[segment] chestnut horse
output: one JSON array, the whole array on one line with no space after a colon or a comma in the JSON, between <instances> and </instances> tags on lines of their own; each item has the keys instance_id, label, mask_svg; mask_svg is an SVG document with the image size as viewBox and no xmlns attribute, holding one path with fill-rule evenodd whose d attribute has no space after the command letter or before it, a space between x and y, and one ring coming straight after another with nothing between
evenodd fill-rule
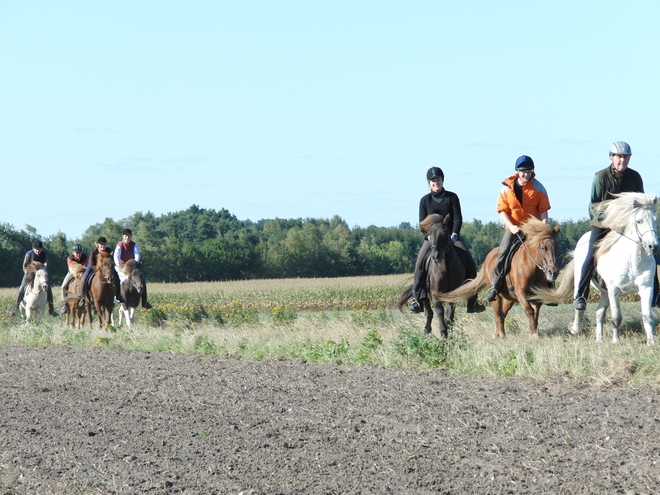
<instances>
[{"instance_id":1,"label":"chestnut horse","mask_svg":"<svg viewBox=\"0 0 660 495\"><path fill-rule=\"evenodd\" d=\"M93 300L99 321L99 327L102 328L104 322L106 327L113 324L113 318L114 300L116 292L114 281L114 262L110 253L100 252L97 256L95 269L95 273L91 281L89 290Z\"/></svg>"},{"instance_id":2,"label":"chestnut horse","mask_svg":"<svg viewBox=\"0 0 660 495\"><path fill-rule=\"evenodd\" d=\"M495 314L495 337L505 337L504 321L512 306L517 302L522 306L529 319L529 325L532 337L538 337L538 324L539 312L542 302L528 299L535 295L534 287L546 288L556 280L559 272L556 260L559 249L557 238L560 230L559 225L552 228L544 222L532 217L520 226L524 240L511 259L511 267L506 277L506 283L492 304ZM439 300L450 302L465 300L491 283L492 271L498 255L499 248L494 248L489 253L475 279L448 293L435 294Z\"/></svg>"},{"instance_id":3,"label":"chestnut horse","mask_svg":"<svg viewBox=\"0 0 660 495\"><path fill-rule=\"evenodd\" d=\"M141 271L138 267L136 261L133 259L127 261L124 267L124 279L120 285L120 289L121 295L125 302L120 305L119 312L119 316L118 325L121 326L122 322L122 318L125 318L128 327L132 326L135 309L140 303L144 289L144 280Z\"/></svg>"},{"instance_id":4,"label":"chestnut horse","mask_svg":"<svg viewBox=\"0 0 660 495\"><path fill-rule=\"evenodd\" d=\"M432 323L434 312L439 321L440 333L445 339L448 335L448 325L453 322L455 310L455 302L449 302L446 312L442 301L435 296L436 293L451 291L459 287L466 279L466 267L451 240L451 234L450 215L443 217L438 214L430 214L420 224L423 232L428 234L428 239L431 244L430 257L427 270L427 284L430 288L430 293L433 304L433 309L429 300L424 298L424 308L426 316L425 332L428 334L432 332ZM412 295L412 286L404 293L397 302L396 307L400 310Z\"/></svg>"},{"instance_id":5,"label":"chestnut horse","mask_svg":"<svg viewBox=\"0 0 660 495\"><path fill-rule=\"evenodd\" d=\"M68 306L68 311L66 315L66 326L69 326L80 329L84 326L86 314L89 316L89 323L92 327L92 320L91 305L86 298L83 306L79 306L85 267L77 263L72 263L70 268L74 279L69 283L68 288L63 291L64 298L62 302Z\"/></svg>"}]
</instances>

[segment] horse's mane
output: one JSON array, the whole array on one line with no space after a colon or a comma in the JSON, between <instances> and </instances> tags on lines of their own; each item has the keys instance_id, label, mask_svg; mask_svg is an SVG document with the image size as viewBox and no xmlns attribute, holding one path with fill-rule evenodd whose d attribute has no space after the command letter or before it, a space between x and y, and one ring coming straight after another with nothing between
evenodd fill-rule
<instances>
[{"instance_id":1,"label":"horse's mane","mask_svg":"<svg viewBox=\"0 0 660 495\"><path fill-rule=\"evenodd\" d=\"M655 211L657 200L656 195L649 195L642 193L627 192L613 195L614 199L603 201L593 206L593 211L601 218L600 223L605 227L621 233L625 230L637 209L645 209Z\"/></svg>"},{"instance_id":2,"label":"horse's mane","mask_svg":"<svg viewBox=\"0 0 660 495\"><path fill-rule=\"evenodd\" d=\"M532 247L537 247L540 243L542 241L552 236L553 231L552 227L546 223L534 217L531 217L523 223L520 227L525 237L526 242Z\"/></svg>"},{"instance_id":3,"label":"horse's mane","mask_svg":"<svg viewBox=\"0 0 660 495\"><path fill-rule=\"evenodd\" d=\"M136 260L132 259L126 262L124 266L124 273L128 276L132 275L132 274L137 268L137 264Z\"/></svg>"},{"instance_id":4,"label":"horse's mane","mask_svg":"<svg viewBox=\"0 0 660 495\"><path fill-rule=\"evenodd\" d=\"M36 261L32 261L26 268L26 273L35 272L45 267L44 266L41 262Z\"/></svg>"},{"instance_id":5,"label":"horse's mane","mask_svg":"<svg viewBox=\"0 0 660 495\"><path fill-rule=\"evenodd\" d=\"M72 275L76 276L77 274L82 272L85 271L85 267L82 265L78 263L72 263L69 267L69 271Z\"/></svg>"},{"instance_id":6,"label":"horse's mane","mask_svg":"<svg viewBox=\"0 0 660 495\"><path fill-rule=\"evenodd\" d=\"M108 259L112 259L112 255L110 253L104 252L99 252L97 256L96 263L96 267L99 268L101 267L104 261Z\"/></svg>"},{"instance_id":7,"label":"horse's mane","mask_svg":"<svg viewBox=\"0 0 660 495\"><path fill-rule=\"evenodd\" d=\"M619 234L623 233L628 225L635 219L636 210L647 210L655 213L657 198L653 195L648 195L641 193L623 193L616 194L614 199L604 201L594 206L594 210L603 213L601 224L611 229L609 233L597 243L598 249L596 256L597 258L607 253L620 238Z\"/></svg>"},{"instance_id":8,"label":"horse's mane","mask_svg":"<svg viewBox=\"0 0 660 495\"><path fill-rule=\"evenodd\" d=\"M428 233L433 225L437 223L441 223L443 221L443 217L440 214L434 213L429 215L419 223L421 228L424 233Z\"/></svg>"}]
</instances>

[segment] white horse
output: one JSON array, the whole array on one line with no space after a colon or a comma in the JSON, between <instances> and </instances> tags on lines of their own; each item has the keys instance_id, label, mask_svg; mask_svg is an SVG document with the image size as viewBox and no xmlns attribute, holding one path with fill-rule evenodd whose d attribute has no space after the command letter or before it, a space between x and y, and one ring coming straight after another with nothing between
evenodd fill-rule
<instances>
[{"instance_id":1,"label":"white horse","mask_svg":"<svg viewBox=\"0 0 660 495\"><path fill-rule=\"evenodd\" d=\"M40 323L44 315L47 303L48 278L46 270L43 267L35 271L35 276L33 282L25 287L25 292L23 300L21 301L20 308L23 319L27 322L33 322Z\"/></svg>"},{"instance_id":2,"label":"white horse","mask_svg":"<svg viewBox=\"0 0 660 495\"><path fill-rule=\"evenodd\" d=\"M660 247L656 227L657 221L655 212L657 200L657 196L638 193L620 193L614 199L601 202L595 208L603 226L612 230L597 244L595 259L595 272L590 284L600 291L601 298L596 311L596 341L601 342L603 338L603 330L607 309L611 306L612 340L616 344L619 340L619 330L622 320L620 298L626 294L639 293L643 323L649 345L654 344L654 319L652 311L652 303L654 280L656 276L656 263L654 257ZM562 272L564 276L560 287L555 290L536 290L534 299L546 302L560 303L572 292L574 299L577 291L574 281L580 279L583 265L588 249L590 232L586 232L579 240L571 261ZM578 334L584 329L580 311L576 310L574 320L568 329L573 334Z\"/></svg>"},{"instance_id":3,"label":"white horse","mask_svg":"<svg viewBox=\"0 0 660 495\"><path fill-rule=\"evenodd\" d=\"M612 342L616 344L619 340L619 330L622 320L620 298L626 294L639 293L643 324L649 346L654 344L654 317L652 311L652 303L654 280L656 276L656 265L654 254L658 254L659 242L656 230L657 219L655 215L657 196L638 193L623 193L615 196L615 199L602 202L596 208L597 213L602 214L602 224L612 230L600 242L595 256L596 262L596 273L600 276L601 282L594 277L590 283L601 292L601 299L596 310L596 341L601 342L603 338L603 330L607 308L611 306ZM586 233L580 239L574 255L574 278L579 281L583 263L587 253L590 233ZM579 311L576 311L574 321L569 330L575 335L583 329Z\"/></svg>"}]
</instances>

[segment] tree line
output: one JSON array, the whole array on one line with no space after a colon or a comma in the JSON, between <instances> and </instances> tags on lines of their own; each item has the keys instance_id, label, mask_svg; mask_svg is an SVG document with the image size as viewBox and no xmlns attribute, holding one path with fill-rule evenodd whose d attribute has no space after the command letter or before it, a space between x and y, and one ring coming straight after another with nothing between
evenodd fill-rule
<instances>
[{"instance_id":1,"label":"tree line","mask_svg":"<svg viewBox=\"0 0 660 495\"><path fill-rule=\"evenodd\" d=\"M0 224L0 287L18 286L22 276L22 259L34 240L41 239L50 257L49 270L51 283L61 283L66 273L66 259L74 242L80 242L89 255L99 235L107 238L109 247L113 247L120 239L123 228L131 228L142 255L144 269L151 282L165 282L214 281L263 278L334 277L411 273L423 238L418 226L405 222L396 227L350 227L339 215L329 219L298 218L294 219L263 219L256 222L238 219L226 209L205 209L194 205L186 210L157 216L151 213L138 212L118 222L110 218L89 227L80 239L70 239L62 232L43 238L30 226L18 231L8 224ZM479 266L490 249L499 245L504 228L499 222L484 222L476 220L464 223L461 235ZM590 228L585 220L561 222L560 251L563 255L573 249L580 236Z\"/></svg>"}]
</instances>

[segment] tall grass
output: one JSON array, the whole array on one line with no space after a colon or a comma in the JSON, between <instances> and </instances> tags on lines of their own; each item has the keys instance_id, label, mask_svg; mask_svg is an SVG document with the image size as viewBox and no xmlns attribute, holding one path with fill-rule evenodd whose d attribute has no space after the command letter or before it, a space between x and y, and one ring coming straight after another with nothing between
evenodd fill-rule
<instances>
[{"instance_id":1,"label":"tall grass","mask_svg":"<svg viewBox=\"0 0 660 495\"><path fill-rule=\"evenodd\" d=\"M95 346L131 350L210 354L257 359L288 359L321 363L338 363L421 369L443 367L449 375L475 377L524 376L537 378L578 377L597 384L638 386L658 381L660 369L660 347L647 347L638 302L625 303L621 343L596 344L593 332L593 304L587 309L587 333L573 337L566 330L573 317L572 305L565 304L555 308L542 307L540 321L540 339L530 338L527 316L516 305L506 321L507 339L494 339L494 316L490 307L485 313L466 315L464 306L459 308L448 340L423 334L424 316L393 310L392 304L410 282L409 276L395 276L331 279L294 279L290 280L149 285L153 310L138 310L134 327L98 329L97 322L80 330L65 328L63 319L47 317L41 325L25 325L16 317L0 317L0 342L30 345L54 345ZM4 288L0 293L0 314L7 314L15 292Z\"/></svg>"}]
</instances>

